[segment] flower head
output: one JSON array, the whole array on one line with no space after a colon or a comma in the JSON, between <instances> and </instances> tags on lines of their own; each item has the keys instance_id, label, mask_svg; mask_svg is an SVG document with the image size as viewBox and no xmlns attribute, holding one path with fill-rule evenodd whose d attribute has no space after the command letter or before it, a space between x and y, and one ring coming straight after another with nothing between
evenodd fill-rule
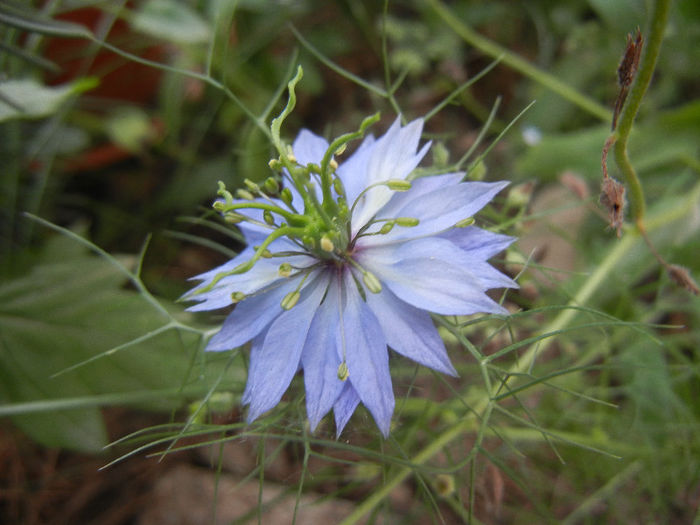
<instances>
[{"instance_id":1,"label":"flower head","mask_svg":"<svg viewBox=\"0 0 700 525\"><path fill-rule=\"evenodd\" d=\"M281 166L286 185L282 190L272 182L266 182L267 193L252 182L238 200L222 187L215 207L239 225L249 245L240 255L223 265L196 277L203 282L187 296L200 302L189 310L210 310L236 303L236 307L209 342L206 350L221 351L251 343L250 371L242 402L249 405L248 422L277 405L299 368L304 372L307 412L312 430L332 408L339 434L360 402L365 405L386 437L394 408L388 348L425 366L450 375L457 375L429 314L508 313L485 294L486 289L518 286L485 261L512 243L513 238L479 229L467 222L508 183L462 182L463 172L411 179L410 175L427 152L429 143L418 149L423 123L420 119L402 127L398 119L380 139L368 136L348 159L339 164L332 158L338 147L303 129L285 158L271 164Z\"/></svg>"}]
</instances>

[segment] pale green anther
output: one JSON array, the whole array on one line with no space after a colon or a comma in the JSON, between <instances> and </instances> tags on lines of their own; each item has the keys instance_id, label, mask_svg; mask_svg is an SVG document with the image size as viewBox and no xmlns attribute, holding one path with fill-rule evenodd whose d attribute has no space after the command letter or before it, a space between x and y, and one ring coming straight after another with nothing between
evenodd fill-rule
<instances>
[{"instance_id":1,"label":"pale green anther","mask_svg":"<svg viewBox=\"0 0 700 525\"><path fill-rule=\"evenodd\" d=\"M274 223L274 218L272 214L269 210L264 210L263 214L263 218L266 224L271 225L275 224Z\"/></svg>"},{"instance_id":2,"label":"pale green anther","mask_svg":"<svg viewBox=\"0 0 700 525\"><path fill-rule=\"evenodd\" d=\"M254 197L255 198L253 194L247 190L242 189L238 189L236 192L237 196L242 199L249 200L254 200Z\"/></svg>"},{"instance_id":3,"label":"pale green anther","mask_svg":"<svg viewBox=\"0 0 700 525\"><path fill-rule=\"evenodd\" d=\"M295 290L295 291L289 293L285 296L281 302L281 307L285 310L289 310L295 306L299 300L301 295L299 291Z\"/></svg>"},{"instance_id":4,"label":"pale green anther","mask_svg":"<svg viewBox=\"0 0 700 525\"><path fill-rule=\"evenodd\" d=\"M231 193L227 190L225 185L223 181L218 181L218 187L217 194L225 199L226 203L231 203L233 199L233 197Z\"/></svg>"},{"instance_id":5,"label":"pale green anther","mask_svg":"<svg viewBox=\"0 0 700 525\"><path fill-rule=\"evenodd\" d=\"M337 194L340 195L345 195L345 193L344 188L341 179L337 177L333 180L333 187Z\"/></svg>"},{"instance_id":6,"label":"pale green anther","mask_svg":"<svg viewBox=\"0 0 700 525\"><path fill-rule=\"evenodd\" d=\"M391 179L383 183L390 189L396 191L408 191L411 187L411 182L405 180L397 179Z\"/></svg>"},{"instance_id":7,"label":"pale green anther","mask_svg":"<svg viewBox=\"0 0 700 525\"><path fill-rule=\"evenodd\" d=\"M380 282L375 275L368 271L365 271L363 275L363 281L368 290L372 293L380 293L382 290L382 286Z\"/></svg>"},{"instance_id":8,"label":"pale green anther","mask_svg":"<svg viewBox=\"0 0 700 525\"><path fill-rule=\"evenodd\" d=\"M220 212L224 211L225 208L227 204L221 201L215 201L212 205L213 209Z\"/></svg>"},{"instance_id":9,"label":"pale green anther","mask_svg":"<svg viewBox=\"0 0 700 525\"><path fill-rule=\"evenodd\" d=\"M267 259L272 258L272 253L267 249L266 249L261 253L261 257Z\"/></svg>"},{"instance_id":10,"label":"pale green anther","mask_svg":"<svg viewBox=\"0 0 700 525\"><path fill-rule=\"evenodd\" d=\"M231 300L233 304L234 304L238 303L246 298L246 295L242 292L238 291L231 293Z\"/></svg>"},{"instance_id":11,"label":"pale green anther","mask_svg":"<svg viewBox=\"0 0 700 525\"><path fill-rule=\"evenodd\" d=\"M323 251L329 252L329 253L334 251L335 247L332 241L328 236L324 235L321 239L320 242L320 246Z\"/></svg>"},{"instance_id":12,"label":"pale green anther","mask_svg":"<svg viewBox=\"0 0 700 525\"><path fill-rule=\"evenodd\" d=\"M245 217L239 214L231 212L227 212L224 216L224 220L228 223L233 224L237 224L241 222L245 219Z\"/></svg>"},{"instance_id":13,"label":"pale green anther","mask_svg":"<svg viewBox=\"0 0 700 525\"><path fill-rule=\"evenodd\" d=\"M396 224L402 227L414 227L418 225L420 221L416 218L410 217L400 217L395 219Z\"/></svg>"},{"instance_id":14,"label":"pale green anther","mask_svg":"<svg viewBox=\"0 0 700 525\"><path fill-rule=\"evenodd\" d=\"M274 158L270 160L268 164L271 169L278 172L282 170L283 168L283 163L278 159L274 159Z\"/></svg>"},{"instance_id":15,"label":"pale green anther","mask_svg":"<svg viewBox=\"0 0 700 525\"><path fill-rule=\"evenodd\" d=\"M347 380L349 376L349 370L346 362L344 360L339 366L337 370L337 376L339 380L343 381L343 382Z\"/></svg>"},{"instance_id":16,"label":"pale green anther","mask_svg":"<svg viewBox=\"0 0 700 525\"><path fill-rule=\"evenodd\" d=\"M260 191L260 189L259 185L249 179L245 178L247 179L244 179L244 183L248 189L252 192L256 193Z\"/></svg>"},{"instance_id":17,"label":"pale green anther","mask_svg":"<svg viewBox=\"0 0 700 525\"><path fill-rule=\"evenodd\" d=\"M263 186L266 192L271 195L276 195L279 191L279 184L277 180L273 177L269 177L264 181Z\"/></svg>"},{"instance_id":18,"label":"pale green anther","mask_svg":"<svg viewBox=\"0 0 700 525\"><path fill-rule=\"evenodd\" d=\"M283 277L289 277L289 275L291 275L293 269L291 265L292 264L290 264L286 262L281 264L278 270L278 274Z\"/></svg>"},{"instance_id":19,"label":"pale green anther","mask_svg":"<svg viewBox=\"0 0 700 525\"><path fill-rule=\"evenodd\" d=\"M306 165L306 169L311 173L313 173L320 174L321 170L320 166L318 164L314 163L309 163Z\"/></svg>"},{"instance_id":20,"label":"pale green anther","mask_svg":"<svg viewBox=\"0 0 700 525\"><path fill-rule=\"evenodd\" d=\"M331 168L333 171L337 170L338 166L339 166L337 161L333 158L332 157L329 164Z\"/></svg>"},{"instance_id":21,"label":"pale green anther","mask_svg":"<svg viewBox=\"0 0 700 525\"><path fill-rule=\"evenodd\" d=\"M393 228L395 224L395 221L389 221L385 223L384 223L380 229L378 234L386 234L390 232Z\"/></svg>"},{"instance_id":22,"label":"pale green anther","mask_svg":"<svg viewBox=\"0 0 700 525\"><path fill-rule=\"evenodd\" d=\"M347 147L347 143L344 143L336 150L334 154L338 156L340 156L345 152Z\"/></svg>"},{"instance_id":23,"label":"pale green anther","mask_svg":"<svg viewBox=\"0 0 700 525\"><path fill-rule=\"evenodd\" d=\"M293 152L292 146L291 145L287 145L287 158L290 162L295 163L296 163L297 160Z\"/></svg>"},{"instance_id":24,"label":"pale green anther","mask_svg":"<svg viewBox=\"0 0 700 525\"><path fill-rule=\"evenodd\" d=\"M288 206L291 206L293 198L292 194L289 188L285 188L281 191L280 196L281 200Z\"/></svg>"},{"instance_id":25,"label":"pale green anther","mask_svg":"<svg viewBox=\"0 0 700 525\"><path fill-rule=\"evenodd\" d=\"M455 227L460 228L464 228L472 225L475 223L475 219L472 217L468 217L470 218L466 218L459 221L455 224Z\"/></svg>"}]
</instances>

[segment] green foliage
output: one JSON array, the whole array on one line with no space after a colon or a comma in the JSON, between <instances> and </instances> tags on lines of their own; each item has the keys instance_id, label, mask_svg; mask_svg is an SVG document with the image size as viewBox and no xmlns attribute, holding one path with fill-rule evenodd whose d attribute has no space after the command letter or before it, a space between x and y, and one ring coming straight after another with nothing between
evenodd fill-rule
<instances>
[{"instance_id":1,"label":"green foliage","mask_svg":"<svg viewBox=\"0 0 700 525\"><path fill-rule=\"evenodd\" d=\"M151 409L167 410L179 407L189 397L205 394L217 378L223 388L242 380L240 370L230 369L222 382L222 359L209 356L207 360L198 352L201 333L178 331L176 325L165 331L170 319L137 293L123 289L125 277L123 272L105 259L89 253L74 241L64 237L55 237L37 257L29 273L0 286L0 397L3 403L20 405L13 411L15 422L34 439L47 446L94 452L100 452L108 441L98 406L128 403ZM29 405L30 413L22 413L22 404ZM74 409L64 409L67 398Z\"/></svg>"}]
</instances>

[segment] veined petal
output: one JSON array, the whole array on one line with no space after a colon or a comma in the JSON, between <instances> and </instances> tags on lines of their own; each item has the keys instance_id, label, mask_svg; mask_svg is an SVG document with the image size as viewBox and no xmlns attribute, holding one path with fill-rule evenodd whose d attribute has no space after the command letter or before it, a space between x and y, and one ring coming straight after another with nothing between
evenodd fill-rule
<instances>
[{"instance_id":1,"label":"veined petal","mask_svg":"<svg viewBox=\"0 0 700 525\"><path fill-rule=\"evenodd\" d=\"M414 120L402 129L399 116L384 136L378 139L372 152L367 167L367 186L392 179L404 179L412 172L428 151L431 143L427 143L417 154L416 152L422 129L423 123L422 119ZM384 186L380 186L369 189L360 199L356 207L353 218L353 234L362 227L392 198L395 192Z\"/></svg>"},{"instance_id":2,"label":"veined petal","mask_svg":"<svg viewBox=\"0 0 700 525\"><path fill-rule=\"evenodd\" d=\"M344 277L345 300L342 315L340 332L345 342L344 346L349 375L348 381L351 382L361 401L373 416L384 437L388 435L394 407L394 397L388 363L388 354L385 337L375 316L359 295L350 271L346 271Z\"/></svg>"},{"instance_id":3,"label":"veined petal","mask_svg":"<svg viewBox=\"0 0 700 525\"><path fill-rule=\"evenodd\" d=\"M392 251L390 246L363 250L356 255L357 260L365 268L372 272L402 300L418 308L445 315L466 315L479 312L492 313L507 313L507 311L484 294L485 286L476 275L450 261L451 243L445 240L432 238L413 241L399 245ZM445 243L436 243L437 239ZM455 251L459 249L451 245Z\"/></svg>"},{"instance_id":4,"label":"veined petal","mask_svg":"<svg viewBox=\"0 0 700 525\"><path fill-rule=\"evenodd\" d=\"M387 235L364 237L357 243L363 245L375 245L403 241L429 235L435 235L453 227L458 221L472 216L484 206L500 191L509 183L505 181L492 183L478 182L467 182L442 188L417 197L406 202L404 206L396 212L395 217L404 216L418 218L420 222L417 226L410 228L395 228Z\"/></svg>"},{"instance_id":5,"label":"veined petal","mask_svg":"<svg viewBox=\"0 0 700 525\"><path fill-rule=\"evenodd\" d=\"M342 390L335 403L333 408L336 427L336 435L339 436L360 402L360 399L358 395L350 381L346 381Z\"/></svg>"},{"instance_id":6,"label":"veined petal","mask_svg":"<svg viewBox=\"0 0 700 525\"><path fill-rule=\"evenodd\" d=\"M220 351L229 350L242 345L256 336L274 319L282 313L281 302L285 295L297 288L300 277L281 281L279 285L275 286L264 292L246 299L236 306L233 312L226 318L220 331L211 338L207 345L206 350L211 351Z\"/></svg>"},{"instance_id":7,"label":"veined petal","mask_svg":"<svg viewBox=\"0 0 700 525\"><path fill-rule=\"evenodd\" d=\"M367 303L379 321L389 346L396 352L425 366L452 376L458 376L450 361L443 342L437 331L429 314L410 305L400 300L388 289L384 289L380 294L367 294Z\"/></svg>"},{"instance_id":8,"label":"veined petal","mask_svg":"<svg viewBox=\"0 0 700 525\"><path fill-rule=\"evenodd\" d=\"M310 325L328 285L328 277L322 274L306 287L299 302L292 308L281 313L270 325L266 332L263 344L259 351L252 353L247 386L249 405L248 423L252 421L277 404L288 387L297 370Z\"/></svg>"},{"instance_id":9,"label":"veined petal","mask_svg":"<svg viewBox=\"0 0 700 525\"><path fill-rule=\"evenodd\" d=\"M304 378L306 393L306 408L312 432L336 402L344 384L338 377L338 368L341 363L340 355L338 333L334 328L338 326L339 318L340 284L337 279L331 276L326 297L318 309L309 329L308 335L301 356L304 372Z\"/></svg>"},{"instance_id":10,"label":"veined petal","mask_svg":"<svg viewBox=\"0 0 700 525\"><path fill-rule=\"evenodd\" d=\"M480 259L485 260L504 250L514 242L517 238L487 231L474 226L470 226L466 228L454 228L440 235L454 243L455 245Z\"/></svg>"}]
</instances>

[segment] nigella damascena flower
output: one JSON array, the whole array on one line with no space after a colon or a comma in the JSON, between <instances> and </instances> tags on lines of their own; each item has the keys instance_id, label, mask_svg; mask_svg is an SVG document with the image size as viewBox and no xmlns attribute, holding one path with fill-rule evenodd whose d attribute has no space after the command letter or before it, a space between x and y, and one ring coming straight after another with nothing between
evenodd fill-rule
<instances>
[{"instance_id":1,"label":"nigella damascena flower","mask_svg":"<svg viewBox=\"0 0 700 525\"><path fill-rule=\"evenodd\" d=\"M395 403L389 367L389 350L448 375L457 375L429 314L460 315L507 312L485 294L486 289L518 286L485 261L511 244L513 238L476 228L469 219L508 183L462 182L463 172L411 179L410 175L427 152L430 143L417 150L423 123L419 118L402 128L398 119L378 140L369 135L347 160L338 166L326 141L306 130L300 131L282 170L286 188L280 193L269 180L261 188L251 182L238 200L222 189L214 207L239 224L249 246L233 260L196 278L203 282L187 297L201 302L189 309L194 311L214 309L237 303L218 333L211 338L206 349L221 352L251 342L250 367L243 402L249 405L248 422L277 405L298 370L303 370L307 412L312 430L332 408L339 434L360 402L370 411L382 433L387 436Z\"/></svg>"}]
</instances>

